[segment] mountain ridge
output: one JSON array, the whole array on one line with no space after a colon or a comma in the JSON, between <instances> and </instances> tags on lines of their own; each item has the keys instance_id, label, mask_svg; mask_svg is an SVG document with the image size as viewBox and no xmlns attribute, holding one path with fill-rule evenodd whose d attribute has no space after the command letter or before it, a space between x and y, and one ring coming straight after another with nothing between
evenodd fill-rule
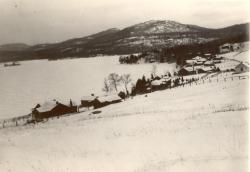
<instances>
[{"instance_id":1,"label":"mountain ridge","mask_svg":"<svg viewBox=\"0 0 250 172\"><path fill-rule=\"evenodd\" d=\"M0 61L8 61L13 55L13 59L21 60L26 59L55 59L69 57L82 57L95 56L99 54L105 54L109 55L116 54L122 54L137 53L142 51L142 49L147 50L154 48L152 47L161 48L179 45L192 44L196 43L200 44L220 39L226 39L239 36L244 37L248 37L249 35L248 31L249 27L249 23L239 24L217 29L212 29L190 24L184 24L171 20L151 20L130 26L123 28L125 29L112 28L90 35L78 38L74 38L63 41L62 42L46 44L40 44L29 46L20 50L13 48L2 50L0 45Z\"/></svg>"}]
</instances>

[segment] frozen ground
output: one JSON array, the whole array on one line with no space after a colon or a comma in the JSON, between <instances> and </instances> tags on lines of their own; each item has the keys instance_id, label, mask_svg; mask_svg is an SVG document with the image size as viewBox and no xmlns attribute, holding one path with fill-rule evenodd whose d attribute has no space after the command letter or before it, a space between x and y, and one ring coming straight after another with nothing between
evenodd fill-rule
<instances>
[{"instance_id":1,"label":"frozen ground","mask_svg":"<svg viewBox=\"0 0 250 172\"><path fill-rule=\"evenodd\" d=\"M238 52L231 52L226 54L220 55L227 58L230 59L244 62L248 62L249 64L249 51L247 50L248 51Z\"/></svg>"},{"instance_id":2,"label":"frozen ground","mask_svg":"<svg viewBox=\"0 0 250 172\"><path fill-rule=\"evenodd\" d=\"M169 90L159 91L146 95L137 96L121 103L112 105L102 108L100 114L92 115L88 112L53 120L33 126L16 127L0 129L0 166L1 172L31 171L52 172L80 172L84 171L99 172L107 171L112 172L164 172L168 171L207 172L215 171L226 172L247 171L248 156L247 152L248 138L248 116L249 110L248 93L249 78L214 82L207 83L176 88Z\"/></svg>"}]
</instances>

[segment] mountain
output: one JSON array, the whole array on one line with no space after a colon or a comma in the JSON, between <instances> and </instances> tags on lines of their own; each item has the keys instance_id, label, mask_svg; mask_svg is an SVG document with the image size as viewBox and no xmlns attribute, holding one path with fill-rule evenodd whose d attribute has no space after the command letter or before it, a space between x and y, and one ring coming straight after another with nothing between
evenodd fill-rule
<instances>
[{"instance_id":1,"label":"mountain","mask_svg":"<svg viewBox=\"0 0 250 172\"><path fill-rule=\"evenodd\" d=\"M137 53L143 50L149 50L153 48L157 48L172 47L178 45L182 45L198 43L205 43L217 40L231 41L248 40L249 34L249 23L242 24L216 29L207 28L188 24L184 24L169 20L152 20L131 26L125 28L121 30L116 28L109 29L95 34L80 38L76 38L53 44L41 44L32 46L28 46L22 49L0 49L0 61L9 61L11 57L18 60L27 59L41 59L45 58L54 59L69 57L84 57L95 56L99 54L105 54L109 55L116 54L122 54Z\"/></svg>"},{"instance_id":2,"label":"mountain","mask_svg":"<svg viewBox=\"0 0 250 172\"><path fill-rule=\"evenodd\" d=\"M0 51L22 51L28 49L30 46L26 44L22 43L14 43L12 44L8 44L0 45Z\"/></svg>"}]
</instances>

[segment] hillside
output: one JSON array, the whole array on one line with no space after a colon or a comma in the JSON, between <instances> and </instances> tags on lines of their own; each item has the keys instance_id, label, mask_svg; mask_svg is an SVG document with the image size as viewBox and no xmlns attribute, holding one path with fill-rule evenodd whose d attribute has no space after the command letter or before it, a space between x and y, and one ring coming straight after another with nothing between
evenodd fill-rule
<instances>
[{"instance_id":1,"label":"hillside","mask_svg":"<svg viewBox=\"0 0 250 172\"><path fill-rule=\"evenodd\" d=\"M248 34L249 23L245 24L235 25L219 29L213 29L187 24L182 24L174 21L156 20L152 20L125 28L121 30L114 28L95 34L89 36L67 40L60 43L52 44L43 44L32 46L21 51L9 50L0 50L0 61L8 61L12 58L19 60L26 59L39 59L46 58L55 59L69 57L82 57L95 56L99 54L108 54L106 55L137 53L145 50L149 50L154 47L159 48L176 46L177 45L184 45L198 43L200 44L210 42L215 40L232 41L244 41L248 39L249 33Z\"/></svg>"},{"instance_id":2,"label":"hillside","mask_svg":"<svg viewBox=\"0 0 250 172\"><path fill-rule=\"evenodd\" d=\"M247 171L248 156L247 152L248 142L247 138L248 132L248 120L249 108L247 95L249 94L248 88L249 80L247 76L239 80L237 75L233 81L229 72L217 76L210 82L189 85L152 93L135 97L126 101L99 109L101 113L92 115L90 111L49 121L41 124L0 129L0 168L2 172L23 171L63 172L70 171L90 171L97 172L101 171L140 172L154 171L158 172L173 171L201 171L205 172L216 171L226 172L233 171ZM215 82L218 76L220 82ZM230 78L224 82L225 77Z\"/></svg>"}]
</instances>

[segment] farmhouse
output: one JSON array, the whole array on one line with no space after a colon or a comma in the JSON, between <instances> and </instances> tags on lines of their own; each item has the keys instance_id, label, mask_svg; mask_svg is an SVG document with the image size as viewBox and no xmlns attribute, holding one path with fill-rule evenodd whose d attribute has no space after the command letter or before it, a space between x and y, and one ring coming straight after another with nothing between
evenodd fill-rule
<instances>
[{"instance_id":1,"label":"farmhouse","mask_svg":"<svg viewBox=\"0 0 250 172\"><path fill-rule=\"evenodd\" d=\"M116 95L108 95L101 97L94 98L96 99L93 102L94 109L100 108L106 106L110 104L118 103L122 101L121 97L119 97L119 96L115 94Z\"/></svg>"},{"instance_id":2,"label":"farmhouse","mask_svg":"<svg viewBox=\"0 0 250 172\"><path fill-rule=\"evenodd\" d=\"M236 66L235 68L235 72L238 73L249 72L249 65L246 63L241 62L241 63Z\"/></svg>"},{"instance_id":3,"label":"farmhouse","mask_svg":"<svg viewBox=\"0 0 250 172\"><path fill-rule=\"evenodd\" d=\"M32 111L32 118L36 120L40 120L46 118L48 118L56 116L64 115L64 114L77 112L77 110L76 105L75 107L71 101L70 105L66 105L58 102L59 101L54 100L52 101L48 101L43 104L42 105L38 104L36 106Z\"/></svg>"},{"instance_id":4,"label":"farmhouse","mask_svg":"<svg viewBox=\"0 0 250 172\"><path fill-rule=\"evenodd\" d=\"M94 106L94 100L98 97L96 96L83 96L81 99L81 105L79 106L84 107L90 108L88 107Z\"/></svg>"}]
</instances>

